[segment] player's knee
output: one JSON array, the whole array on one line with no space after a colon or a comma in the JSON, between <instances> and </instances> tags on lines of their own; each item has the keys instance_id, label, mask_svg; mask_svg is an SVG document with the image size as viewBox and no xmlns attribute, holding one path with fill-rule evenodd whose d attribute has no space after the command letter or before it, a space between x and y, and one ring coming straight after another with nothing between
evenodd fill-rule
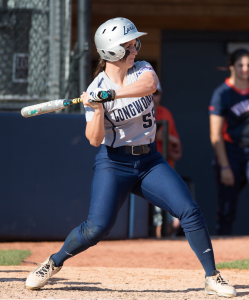
<instances>
[{"instance_id":1,"label":"player's knee","mask_svg":"<svg viewBox=\"0 0 249 300\"><path fill-rule=\"evenodd\" d=\"M205 224L205 220L203 215L198 205L193 205L195 206L191 206L189 209L185 210L181 217L180 221L184 231L185 232L201 229Z\"/></svg>"},{"instance_id":2,"label":"player's knee","mask_svg":"<svg viewBox=\"0 0 249 300\"><path fill-rule=\"evenodd\" d=\"M110 231L108 227L106 226L95 225L95 224L90 221L83 222L80 226L81 235L84 240L88 245L88 246L92 246L96 245L99 241L103 240L104 238L109 232Z\"/></svg>"}]
</instances>

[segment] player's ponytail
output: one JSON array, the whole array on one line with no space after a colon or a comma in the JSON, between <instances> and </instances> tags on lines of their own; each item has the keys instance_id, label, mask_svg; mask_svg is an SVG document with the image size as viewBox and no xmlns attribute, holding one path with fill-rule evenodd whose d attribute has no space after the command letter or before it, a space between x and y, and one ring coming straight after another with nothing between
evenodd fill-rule
<instances>
[{"instance_id":1,"label":"player's ponytail","mask_svg":"<svg viewBox=\"0 0 249 300\"><path fill-rule=\"evenodd\" d=\"M106 65L106 60L105 60L101 58L100 58L97 66L94 73L94 78L96 78L100 72L101 73L103 71L105 71Z\"/></svg>"}]
</instances>

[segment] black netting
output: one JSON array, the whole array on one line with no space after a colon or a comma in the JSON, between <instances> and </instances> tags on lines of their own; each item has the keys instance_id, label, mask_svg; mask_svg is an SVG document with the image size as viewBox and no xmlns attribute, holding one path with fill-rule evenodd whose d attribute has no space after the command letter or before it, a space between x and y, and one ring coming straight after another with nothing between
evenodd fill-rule
<instances>
[{"instance_id":1,"label":"black netting","mask_svg":"<svg viewBox=\"0 0 249 300\"><path fill-rule=\"evenodd\" d=\"M48 0L36 0L30 1L26 0L11 1L2 1L2 7L0 7L0 70L1 74L0 79L0 91L1 95L16 95L43 96L47 94L47 88L46 84L48 75L48 13Z\"/></svg>"},{"instance_id":2,"label":"black netting","mask_svg":"<svg viewBox=\"0 0 249 300\"><path fill-rule=\"evenodd\" d=\"M32 103L61 98L65 97L66 88L68 80L70 57L69 59L70 47L71 2L67 0L0 0L0 108L4 108L4 102L7 108L11 108L11 102L14 108L17 102L26 101Z\"/></svg>"}]
</instances>

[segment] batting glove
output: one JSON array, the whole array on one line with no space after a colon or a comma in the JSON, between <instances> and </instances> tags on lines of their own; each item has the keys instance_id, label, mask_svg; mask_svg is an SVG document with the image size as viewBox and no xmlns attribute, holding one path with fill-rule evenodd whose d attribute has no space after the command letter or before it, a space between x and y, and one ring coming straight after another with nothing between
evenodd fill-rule
<instances>
[{"instance_id":1,"label":"batting glove","mask_svg":"<svg viewBox=\"0 0 249 300\"><path fill-rule=\"evenodd\" d=\"M115 91L111 89L107 90L99 89L101 88L96 88L95 90L90 93L90 100L89 98L88 102L94 102L103 103L107 102L112 101L115 99Z\"/></svg>"}]
</instances>

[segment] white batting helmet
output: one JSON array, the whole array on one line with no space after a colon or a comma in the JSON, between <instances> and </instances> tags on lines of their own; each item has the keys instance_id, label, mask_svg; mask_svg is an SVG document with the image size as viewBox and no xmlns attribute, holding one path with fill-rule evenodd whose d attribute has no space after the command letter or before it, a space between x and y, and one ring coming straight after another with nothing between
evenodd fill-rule
<instances>
[{"instance_id":1,"label":"white batting helmet","mask_svg":"<svg viewBox=\"0 0 249 300\"><path fill-rule=\"evenodd\" d=\"M125 48L121 44L125 43L134 39L136 39L136 45L137 51L139 50L141 45L138 37L148 34L143 32L138 32L134 24L129 20L125 18L118 17L107 21L100 26L97 30L95 34L95 43L97 51L102 59L107 60L111 62L117 61L123 58L125 54Z\"/></svg>"}]
</instances>

